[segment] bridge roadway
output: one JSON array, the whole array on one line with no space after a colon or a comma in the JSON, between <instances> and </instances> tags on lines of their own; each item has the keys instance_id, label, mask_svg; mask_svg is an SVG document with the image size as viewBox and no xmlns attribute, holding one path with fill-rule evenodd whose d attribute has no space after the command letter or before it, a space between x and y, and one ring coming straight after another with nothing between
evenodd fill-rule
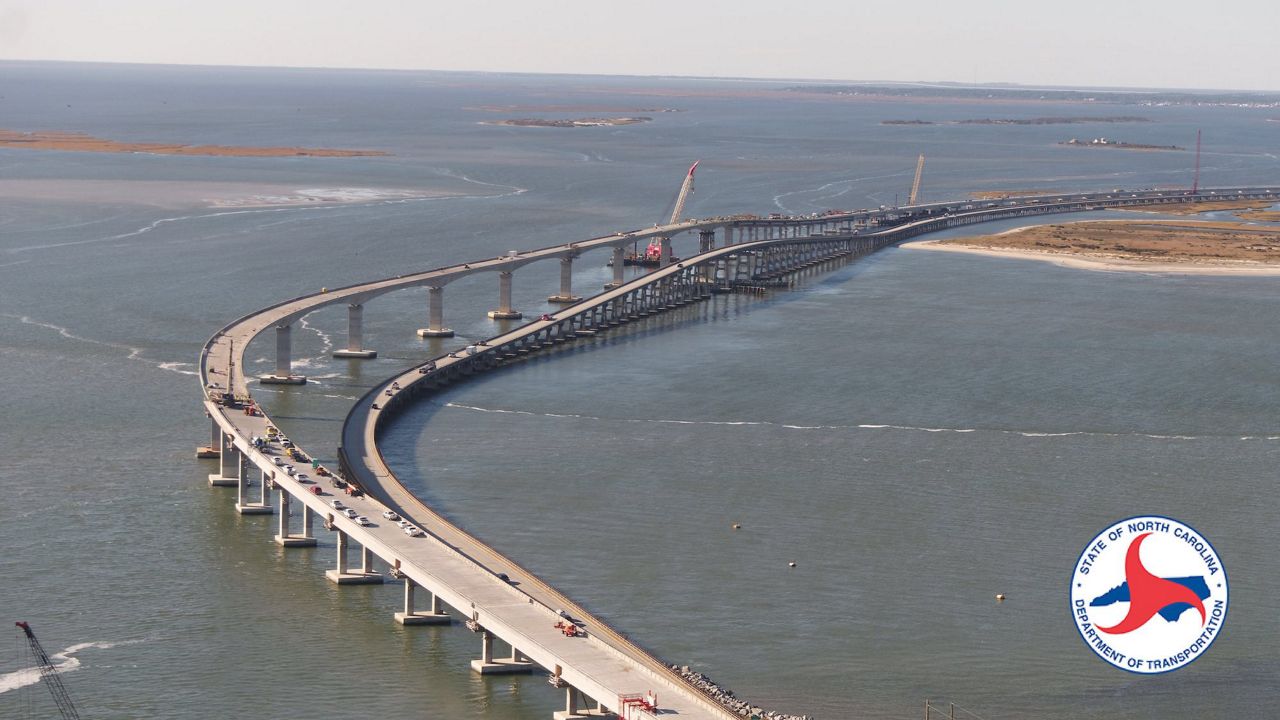
<instances>
[{"instance_id":1,"label":"bridge roadway","mask_svg":"<svg viewBox=\"0 0 1280 720\"><path fill-rule=\"evenodd\" d=\"M770 239L731 244L661 269L485 342L475 353L444 356L388 380L359 399L344 424L341 449L344 473L368 490L366 497L341 499L376 524L366 529L332 510L329 496L313 494L314 483L284 475L269 454L254 448L249 439L264 436L271 420L212 402L213 393L224 388L248 398L247 379L240 370L248 343L264 330L291 322L325 305L363 301L383 293L484 271L505 271L514 261L510 256L362 284L283 302L229 323L205 346L200 365L207 396L205 406L214 423L214 444L221 449L222 469L217 478L239 484L241 512L270 512L268 485L280 490L282 503L302 501L305 529L311 512L318 514L339 534L339 553L335 581L370 579L374 554L457 611L482 635L482 671L524 669L519 662L491 662L492 636L511 644L515 660L530 659L569 686L567 711L588 712L575 704L574 688L597 701L600 708L635 716L638 711L621 707L623 695L654 692L663 713L691 717L737 717L664 664L525 569L432 511L397 480L377 449L377 431L401 407L447 378L463 376L501 364L538 347L593 333L632 318L701 298L715 283L741 277L730 259L759 256L790 246L807 249L795 261L813 261L855 251L870 251L925 232L1007 217L1183 201L1187 196L1153 192L1079 195L1048 202L1043 196L993 204L965 212L947 212L878 232L809 234L814 228L855 222L871 226L891 211L784 220L713 219L657 228L630 236L610 236L523 253L513 259L526 262L574 253L590 246L621 248L619 237L665 237L683 231L725 229L725 239L733 242L732 230L743 226L783 228L788 232L769 230ZM1204 191L1194 199L1280 198L1280 187ZM427 537L411 538L380 515L388 507L427 531ZM262 471L262 502L246 502L246 462ZM348 537L363 545L362 573L348 573L343 548ZM579 621L588 637L570 638L556 629L560 609ZM289 539L288 514L281 514L281 537ZM974 203L941 204L950 210ZM751 264L748 277L764 274ZM652 294L653 287L665 287L665 294Z\"/></svg>"}]
</instances>

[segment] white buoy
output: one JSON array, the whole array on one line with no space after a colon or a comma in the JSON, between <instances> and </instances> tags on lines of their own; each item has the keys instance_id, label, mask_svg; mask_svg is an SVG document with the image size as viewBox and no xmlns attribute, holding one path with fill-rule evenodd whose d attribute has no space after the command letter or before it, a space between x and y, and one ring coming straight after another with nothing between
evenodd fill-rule
<instances>
[{"instance_id":1,"label":"white buoy","mask_svg":"<svg viewBox=\"0 0 1280 720\"><path fill-rule=\"evenodd\" d=\"M1006 598L1005 594L1001 593L999 593L995 595L995 599L999 602L1003 602Z\"/></svg>"},{"instance_id":2,"label":"white buoy","mask_svg":"<svg viewBox=\"0 0 1280 720\"><path fill-rule=\"evenodd\" d=\"M797 564L795 561L790 561L789 563L789 567L794 568L798 565Z\"/></svg>"},{"instance_id":3,"label":"white buoy","mask_svg":"<svg viewBox=\"0 0 1280 720\"><path fill-rule=\"evenodd\" d=\"M735 524L732 524L732 528L735 530L741 529L741 524L737 523L733 523Z\"/></svg>"}]
</instances>

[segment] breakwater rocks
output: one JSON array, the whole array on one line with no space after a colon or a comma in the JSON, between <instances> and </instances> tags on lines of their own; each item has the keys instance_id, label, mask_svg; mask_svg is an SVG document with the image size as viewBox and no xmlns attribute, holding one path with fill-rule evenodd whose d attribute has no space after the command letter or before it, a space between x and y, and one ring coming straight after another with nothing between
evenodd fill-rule
<instances>
[{"instance_id":1,"label":"breakwater rocks","mask_svg":"<svg viewBox=\"0 0 1280 720\"><path fill-rule=\"evenodd\" d=\"M745 718L759 718L763 720L813 720L812 716L786 714L762 709L736 697L733 692L720 687L703 674L693 670L688 666L680 666L672 664L670 668L688 681L710 695L719 703L733 712Z\"/></svg>"}]
</instances>

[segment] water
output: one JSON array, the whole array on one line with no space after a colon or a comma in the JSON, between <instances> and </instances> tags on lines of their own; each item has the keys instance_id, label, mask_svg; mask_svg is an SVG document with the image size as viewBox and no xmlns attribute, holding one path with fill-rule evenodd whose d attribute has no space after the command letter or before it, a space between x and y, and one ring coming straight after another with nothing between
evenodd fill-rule
<instances>
[{"instance_id":1,"label":"water","mask_svg":"<svg viewBox=\"0 0 1280 720\"><path fill-rule=\"evenodd\" d=\"M1009 260L890 249L768 300L730 296L638 324L450 390L397 425L386 445L395 465L424 497L669 660L693 666L759 704L822 716L915 717L925 697L955 701L988 717L1236 716L1277 702L1277 565L1269 479L1279 445L1275 280L1099 274ZM466 667L478 644L465 630L394 626L399 587L335 589L323 579L333 546L285 552L269 542L275 519L235 516L228 492L209 489L191 448L207 440L192 364L204 339L233 317L301 292L653 224L692 160L703 159L690 215L869 207L906 195L917 152L927 153L924 199L956 198L973 189L1082 189L1188 183L1192 154L1061 149L1055 142L1090 132L1076 126L881 127L879 120L1141 113L1159 122L1095 131L1139 143L1184 145L1205 127L1204 184L1276 183L1275 124L1243 109L864 103L774 97L771 84L419 73L125 67L6 63L0 86L7 128L76 130L120 140L387 149L391 158L249 159L0 151L0 438L0 477L11 492L0 514L0 615L30 621L50 652L78 646L66 682L87 717L546 717L560 699L541 678L475 679ZM1169 677L1137 678L1112 670L1081 645L1065 609L1068 574L1083 543L1110 520L1138 513L1165 513L1194 524L1213 539L1231 574L1234 601L1225 633L1203 660ZM255 390L290 435L328 461L349 401L405 363L495 333L496 280L484 276L447 287L445 316L457 339L424 341L425 292L393 293L366 308L365 339L381 356L365 363L327 359L346 334L341 308L318 311L293 336L309 386ZM679 108L646 125L584 130L491 127L477 122L536 113L482 111L485 105L591 105L547 117L611 114L593 108ZM49 706L42 687L25 684L18 632L0 661L0 716ZM382 192L381 200L291 208L219 207L210 204L319 188ZM544 312L559 269L547 263L517 273L514 303L528 314ZM609 278L601 253L576 264L575 288L595 288ZM269 339L250 348L255 370L268 368Z\"/></svg>"}]
</instances>

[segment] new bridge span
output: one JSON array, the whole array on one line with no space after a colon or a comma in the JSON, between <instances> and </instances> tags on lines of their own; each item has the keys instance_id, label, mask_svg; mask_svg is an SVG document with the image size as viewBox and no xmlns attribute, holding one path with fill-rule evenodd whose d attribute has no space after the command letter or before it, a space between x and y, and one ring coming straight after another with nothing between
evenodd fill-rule
<instances>
[{"instance_id":1,"label":"new bridge span","mask_svg":"<svg viewBox=\"0 0 1280 720\"><path fill-rule=\"evenodd\" d=\"M382 582L387 574L404 581L405 602L395 619L406 624L446 623L458 619L479 636L480 653L471 668L482 674L545 670L554 684L565 689L565 708L555 715L561 720L610 714L631 718L667 715L695 718L738 717L737 713L532 573L423 504L396 477L378 449L378 435L401 411L446 385L518 360L529 354L746 284L766 283L805 267L868 253L918 235L952 227L1014 217L1203 200L1280 198L1280 187L1207 189L1196 195L1156 191L1095 193L1015 198L993 203L959 202L803 218L714 218L607 236L349 286L297 298L251 313L226 325L207 342L200 356L200 371L219 469L209 483L238 487L236 509L244 514L279 514L278 542L287 547L315 545L314 517L336 534L336 567L325 575L338 584ZM276 369L261 382L305 383L290 367L289 329L299 318L328 305L348 305L349 343L339 356L368 358L374 352L363 347L361 329L363 304L382 294L411 287L429 287L431 325L420 333L443 335L441 293L447 283L478 273L499 273L499 318L519 314L510 305L511 276L522 265L550 258L561 262L560 292L548 299L569 306L470 347L422 362L373 388L354 404L343 425L339 452L341 476L365 494L353 497L338 490L328 478L285 472L278 444L254 445L253 438L266 438L271 419L263 413L243 410L252 400L244 367L245 349L254 338L272 328L276 330ZM621 255L625 246L655 238L666 239L683 232L699 232L700 253L628 281L623 277ZM612 249L615 277L605 291L582 301L571 293L572 261L586 251ZM392 511L426 532L422 537L410 536L382 513ZM336 499L373 523L364 527L332 506ZM359 567L347 563L348 544L360 545ZM301 505L301 533L291 528L293 503ZM252 490L251 466L259 471L258 491ZM581 629L565 633L568 623Z\"/></svg>"}]
</instances>

